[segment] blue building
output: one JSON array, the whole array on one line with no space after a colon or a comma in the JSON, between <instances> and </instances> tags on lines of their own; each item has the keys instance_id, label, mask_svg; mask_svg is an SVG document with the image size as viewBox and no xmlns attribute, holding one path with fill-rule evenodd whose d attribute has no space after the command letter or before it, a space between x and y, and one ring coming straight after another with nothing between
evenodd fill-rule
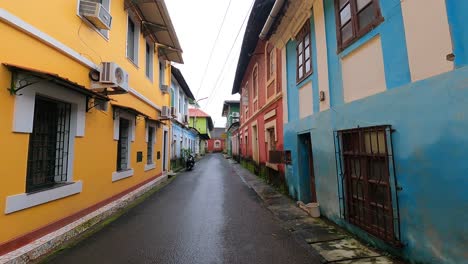
<instances>
[{"instance_id":1,"label":"blue building","mask_svg":"<svg viewBox=\"0 0 468 264\"><path fill-rule=\"evenodd\" d=\"M468 9L468 1L446 0L413 0L409 1L391 0L289 0L277 1L260 36L282 50L284 104L284 149L291 152L291 163L285 167L290 196L305 202L318 202L323 215L374 245L397 254L414 263L468 263L467 247L468 241L468 164L468 65L468 25L464 19Z\"/></svg>"},{"instance_id":2,"label":"blue building","mask_svg":"<svg viewBox=\"0 0 468 264\"><path fill-rule=\"evenodd\" d=\"M170 91L171 95L171 111L172 117L171 121L172 127L171 156L171 160L183 158L184 151L189 151L192 153L197 153L198 149L198 133L195 129L188 127L189 115L188 107L190 100L195 100L193 95L189 87L179 69L173 66L171 67L172 79Z\"/></svg>"}]
</instances>

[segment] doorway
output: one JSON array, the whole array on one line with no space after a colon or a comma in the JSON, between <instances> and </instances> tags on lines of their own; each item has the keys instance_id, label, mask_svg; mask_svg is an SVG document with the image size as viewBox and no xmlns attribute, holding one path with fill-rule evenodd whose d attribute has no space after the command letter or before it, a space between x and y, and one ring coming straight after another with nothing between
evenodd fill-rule
<instances>
[{"instance_id":1,"label":"doorway","mask_svg":"<svg viewBox=\"0 0 468 264\"><path fill-rule=\"evenodd\" d=\"M314 171L313 157L311 137L311 133L306 133L298 135L299 151L299 170L301 179L304 179L300 182L308 182L308 186L310 195L310 202L317 202L316 187Z\"/></svg>"},{"instance_id":2,"label":"doorway","mask_svg":"<svg viewBox=\"0 0 468 264\"><path fill-rule=\"evenodd\" d=\"M252 126L252 148L253 160L257 163L259 162L259 158L258 141L258 132L257 125L253 125L255 126Z\"/></svg>"},{"instance_id":3,"label":"doorway","mask_svg":"<svg viewBox=\"0 0 468 264\"><path fill-rule=\"evenodd\" d=\"M167 147L168 135L168 131L166 130L164 130L163 137L163 171L167 171Z\"/></svg>"}]
</instances>

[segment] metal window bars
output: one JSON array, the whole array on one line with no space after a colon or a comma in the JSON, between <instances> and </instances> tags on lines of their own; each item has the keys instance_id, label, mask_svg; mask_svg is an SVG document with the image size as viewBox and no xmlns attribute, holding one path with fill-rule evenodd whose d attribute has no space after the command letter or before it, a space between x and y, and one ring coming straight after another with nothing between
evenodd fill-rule
<instances>
[{"instance_id":1,"label":"metal window bars","mask_svg":"<svg viewBox=\"0 0 468 264\"><path fill-rule=\"evenodd\" d=\"M39 96L36 96L34 113L33 130L29 138L28 161L26 187L26 192L32 192L44 189L49 188L58 183L66 182L68 173L68 162L70 130L70 125L71 105L67 103L62 102Z\"/></svg>"},{"instance_id":2,"label":"metal window bars","mask_svg":"<svg viewBox=\"0 0 468 264\"><path fill-rule=\"evenodd\" d=\"M392 129L390 125L376 126L334 131L335 149L337 168L338 191L340 202L340 215L353 224L394 246L401 247L400 223L398 199L398 188L393 157L393 149L391 137Z\"/></svg>"},{"instance_id":3,"label":"metal window bars","mask_svg":"<svg viewBox=\"0 0 468 264\"><path fill-rule=\"evenodd\" d=\"M154 128L150 126L148 128L148 134L147 151L147 164L153 164L153 157L154 135Z\"/></svg>"},{"instance_id":4,"label":"metal window bars","mask_svg":"<svg viewBox=\"0 0 468 264\"><path fill-rule=\"evenodd\" d=\"M128 153L129 133L130 121L126 119L122 118L120 118L119 123L119 136L117 154L117 171L122 171L128 169Z\"/></svg>"}]
</instances>

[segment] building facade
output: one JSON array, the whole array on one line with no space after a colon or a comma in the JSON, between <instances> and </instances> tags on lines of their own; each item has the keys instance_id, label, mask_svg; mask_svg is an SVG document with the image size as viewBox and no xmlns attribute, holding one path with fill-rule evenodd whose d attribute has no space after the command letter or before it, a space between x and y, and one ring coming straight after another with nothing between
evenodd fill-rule
<instances>
[{"instance_id":1,"label":"building facade","mask_svg":"<svg viewBox=\"0 0 468 264\"><path fill-rule=\"evenodd\" d=\"M225 139L226 135L225 128L214 128L211 134L211 138L208 140L206 145L207 147L207 152L211 153L218 152L224 152L226 149Z\"/></svg>"},{"instance_id":2,"label":"building facade","mask_svg":"<svg viewBox=\"0 0 468 264\"><path fill-rule=\"evenodd\" d=\"M172 117L171 122L172 139L171 144L171 159L183 159L186 154L191 153L195 154L196 149L194 144L197 140L197 134L189 126L189 112L188 108L190 100L195 100L193 95L182 74L178 68L171 66L172 79L170 95L171 93L171 113Z\"/></svg>"},{"instance_id":3,"label":"building facade","mask_svg":"<svg viewBox=\"0 0 468 264\"><path fill-rule=\"evenodd\" d=\"M50 19L44 19L44 2L30 2L26 4L13 1L1 2L0 7L0 30L4 40L0 53L0 86L9 88L0 90L1 120L0 166L9 173L0 186L0 254L13 250L40 236L78 219L85 213L89 213L138 187L159 177L168 169L170 121L164 121L162 110L170 104L170 97L166 89L170 84L170 61L182 63L181 50L164 1L157 1L145 4L122 0L106 1L51 1L47 1L47 13L56 14ZM156 31L147 24L156 23L164 26L164 31ZM90 11L98 9L108 14L102 17L93 16Z\"/></svg>"},{"instance_id":4,"label":"building facade","mask_svg":"<svg viewBox=\"0 0 468 264\"><path fill-rule=\"evenodd\" d=\"M256 167L256 170L271 176L273 181L284 182L284 165L270 162L270 151L283 151L283 109L281 84L282 80L282 63L280 50L267 41L259 39L259 35L273 5L275 1L255 1L247 26L249 28L244 37L234 82L232 93L239 93L241 97L240 104L240 125L238 131L233 137L239 139L235 144L240 146L240 156L249 162L253 162Z\"/></svg>"},{"instance_id":5,"label":"building facade","mask_svg":"<svg viewBox=\"0 0 468 264\"><path fill-rule=\"evenodd\" d=\"M189 108L189 126L197 131L198 131L198 146L200 155L205 155L207 151L208 141L211 137L210 132L213 130L214 126L212 119L208 114L201 110L197 108Z\"/></svg>"},{"instance_id":6,"label":"building facade","mask_svg":"<svg viewBox=\"0 0 468 264\"><path fill-rule=\"evenodd\" d=\"M423 1L371 0L365 1L305 0L299 1L283 1L278 18L270 22L262 34L281 51L281 59L284 63L283 86L285 101L284 148L292 153L291 163L285 167L290 196L305 202L318 202L322 215L351 231L363 239L415 263L466 263L466 228L468 200L465 192L467 164L464 159L468 154L468 135L460 132L468 129L466 101L468 97L468 28L463 18L468 6L465 1Z\"/></svg>"},{"instance_id":7,"label":"building facade","mask_svg":"<svg viewBox=\"0 0 468 264\"><path fill-rule=\"evenodd\" d=\"M240 102L237 100L227 100L223 102L222 116L227 118L226 119L226 133L225 146L226 154L231 157L233 156L233 147L232 136L233 138L232 130L232 126L238 124L240 120Z\"/></svg>"}]
</instances>

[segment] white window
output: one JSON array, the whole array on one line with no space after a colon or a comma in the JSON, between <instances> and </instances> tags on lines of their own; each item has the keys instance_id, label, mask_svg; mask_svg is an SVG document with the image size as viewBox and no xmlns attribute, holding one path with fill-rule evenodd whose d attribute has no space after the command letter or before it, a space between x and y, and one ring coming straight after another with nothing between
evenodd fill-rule
<instances>
[{"instance_id":1,"label":"white window","mask_svg":"<svg viewBox=\"0 0 468 264\"><path fill-rule=\"evenodd\" d=\"M152 81L153 81L153 77L154 67L153 65L154 61L154 44L149 42L150 41L146 41L145 46L145 73L148 78Z\"/></svg>"},{"instance_id":2,"label":"white window","mask_svg":"<svg viewBox=\"0 0 468 264\"><path fill-rule=\"evenodd\" d=\"M221 146L221 142L218 140L216 140L214 144L215 149L216 148L220 148Z\"/></svg>"},{"instance_id":3,"label":"white window","mask_svg":"<svg viewBox=\"0 0 468 264\"><path fill-rule=\"evenodd\" d=\"M159 63L159 80L160 86L164 85L165 83L165 62L161 60Z\"/></svg>"},{"instance_id":4,"label":"white window","mask_svg":"<svg viewBox=\"0 0 468 264\"><path fill-rule=\"evenodd\" d=\"M5 214L11 213L82 192L82 181L73 181L74 149L75 137L81 137L85 136L86 102L86 97L51 82L38 82L21 91L21 96L15 96L13 132L30 134L29 136L31 141L28 150L28 163L26 167L25 184L26 188L24 193L17 194L6 197ZM43 132L51 136L39 135L38 129L44 128L44 123L50 123ZM20 74L18 80L30 78L32 76ZM63 142L63 148L56 145ZM38 190L38 192L27 193L34 190ZM62 186L58 183L68 183ZM56 137L62 135L62 139ZM44 148L48 149L46 154Z\"/></svg>"},{"instance_id":5,"label":"white window","mask_svg":"<svg viewBox=\"0 0 468 264\"><path fill-rule=\"evenodd\" d=\"M184 97L182 92L180 90L179 93L179 103L178 110L180 114L183 110L183 103Z\"/></svg>"},{"instance_id":6,"label":"white window","mask_svg":"<svg viewBox=\"0 0 468 264\"><path fill-rule=\"evenodd\" d=\"M156 126L152 123L147 123L146 128L146 133L147 153L147 163L145 166L145 171L150 170L156 168L156 166L154 158L154 146L156 139Z\"/></svg>"},{"instance_id":7,"label":"white window","mask_svg":"<svg viewBox=\"0 0 468 264\"><path fill-rule=\"evenodd\" d=\"M129 113L124 111L117 108L118 109L114 109L116 116L114 120L114 138L117 142L116 169L116 170L112 175L112 181L117 181L134 175L134 171L131 167L131 144L135 139L135 115Z\"/></svg>"},{"instance_id":8,"label":"white window","mask_svg":"<svg viewBox=\"0 0 468 264\"><path fill-rule=\"evenodd\" d=\"M126 52L127 58L131 61L136 65L138 65L138 48L139 44L140 28L138 24L131 14L128 14L127 23L127 48Z\"/></svg>"},{"instance_id":9,"label":"white window","mask_svg":"<svg viewBox=\"0 0 468 264\"><path fill-rule=\"evenodd\" d=\"M89 26L95 30L106 39L109 39L109 30L105 29L100 29L95 26L92 22L85 18L80 14L80 2L83 0L78 0L77 13L78 16ZM111 0L84 0L90 2L95 2L100 3L105 10L110 14L110 4Z\"/></svg>"}]
</instances>

